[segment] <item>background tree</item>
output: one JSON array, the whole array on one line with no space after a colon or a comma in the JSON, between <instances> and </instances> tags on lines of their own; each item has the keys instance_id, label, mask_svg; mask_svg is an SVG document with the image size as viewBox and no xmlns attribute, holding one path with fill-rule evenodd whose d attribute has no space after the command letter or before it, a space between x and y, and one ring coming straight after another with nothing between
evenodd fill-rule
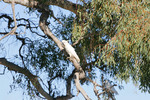
<instances>
[{"instance_id":1,"label":"background tree","mask_svg":"<svg viewBox=\"0 0 150 100\"><path fill-rule=\"evenodd\" d=\"M150 28L150 4L149 0L78 0L74 2L65 0L3 0L3 2L12 4L13 15L9 15L4 13L0 14L1 27L0 32L1 37L0 40L1 44L0 46L2 51L1 56L4 52L3 47L8 44L3 42L7 40L10 42L22 43L19 47L18 52L14 56L15 62L13 58L9 60L7 56L1 57L0 62L4 69L6 68L14 73L14 84L26 89L32 100L36 95L49 100L59 99L66 100L72 98L75 94L71 92L72 86L70 85L75 85L77 91L83 95L85 99L90 100L90 98L80 84L88 83L92 83L94 87L94 92L98 99L102 98L109 99L115 99L113 90L115 85L106 75L108 75L116 81L121 79L126 81L130 79L135 83L139 84L139 89L145 92L150 92L150 77L149 79L150 71L150 34L149 36ZM61 40L69 40L69 42L75 49L80 59L80 63L77 62L75 58L65 59L69 56ZM30 16L29 18L19 17L15 12L15 4L24 5L27 9L24 11ZM56 10L51 8L53 5L61 8L56 18ZM93 81L96 77L98 71L101 75L101 79L97 82ZM66 92L57 87L59 82L65 86ZM64 9L68 10L73 13L69 14L69 15L62 11ZM36 14L36 18L32 20L32 14ZM5 51L13 51L9 49ZM109 86L105 84L109 82Z\"/></svg>"}]
</instances>

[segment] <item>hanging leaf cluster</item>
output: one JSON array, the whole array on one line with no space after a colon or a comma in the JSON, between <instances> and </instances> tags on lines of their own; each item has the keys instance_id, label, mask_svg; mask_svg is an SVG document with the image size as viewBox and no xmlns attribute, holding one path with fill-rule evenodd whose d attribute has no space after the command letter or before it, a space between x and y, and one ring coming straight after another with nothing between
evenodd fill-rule
<instances>
[{"instance_id":1,"label":"hanging leaf cluster","mask_svg":"<svg viewBox=\"0 0 150 100\"><path fill-rule=\"evenodd\" d=\"M97 0L91 0L93 1L89 1L85 6L84 4L85 9L79 10L79 14L77 17L77 21L74 21L74 24L72 34L72 38L74 42L80 39L81 39L80 43L82 50L81 52L84 52L85 59L89 62L92 61L96 61L95 65L101 66L105 64L107 67L108 72L112 72L117 78L120 78L124 80L128 80L131 77L134 82L140 81L140 85L142 90L146 91L146 90L150 92L150 82L147 80L150 80L149 76L150 76L150 40L150 6L150 2L149 1L133 0Z\"/></svg>"}]
</instances>

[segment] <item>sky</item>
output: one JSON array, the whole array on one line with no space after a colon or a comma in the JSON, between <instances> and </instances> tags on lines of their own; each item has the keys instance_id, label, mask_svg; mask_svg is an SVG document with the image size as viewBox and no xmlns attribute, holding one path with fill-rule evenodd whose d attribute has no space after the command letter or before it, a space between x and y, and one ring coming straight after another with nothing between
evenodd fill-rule
<instances>
[{"instance_id":1,"label":"sky","mask_svg":"<svg viewBox=\"0 0 150 100\"><path fill-rule=\"evenodd\" d=\"M27 100L29 100L29 97L25 96L22 94L23 90L19 88L16 89L11 92L10 86L12 82L12 77L9 71L7 71L6 70L5 75L0 75L0 100L24 100L22 99ZM141 91L136 87L131 83L133 82L129 82L128 84L123 83L124 89L120 90L119 91L118 87L116 87L114 88L118 91L119 95L116 95L116 100L150 100L150 94L146 93L141 93ZM89 86L83 86L83 87L89 96L90 98L91 96L92 100L97 100L93 92L90 91L93 90L92 85ZM81 92L79 95L71 99L72 100L84 100L83 95L82 97ZM0 73L2 72L2 68L0 68Z\"/></svg>"},{"instance_id":2,"label":"sky","mask_svg":"<svg viewBox=\"0 0 150 100\"><path fill-rule=\"evenodd\" d=\"M10 90L10 86L12 83L12 77L11 73L7 70L6 69L5 75L0 75L0 100L29 100L29 98L25 96L22 95L22 91L24 90L18 88L15 90L11 92L10 93L11 88ZM129 82L128 84L125 83L121 84L125 87L123 88L125 89L119 90L117 86L116 89L118 91L119 95L116 95L116 99L119 100L150 100L150 94L146 93L141 93L141 91L137 89L139 88L135 86L131 83L133 82ZM9 14L12 14L12 12L10 4L6 4L2 2L0 2L0 14L6 12ZM90 98L91 96L92 100L97 100L93 92L90 91L94 89L93 88L91 84L90 86L83 86L83 87L89 96ZM83 96L80 93L79 95L75 97L72 99L70 100L84 100ZM24 12L22 11L21 13L20 8L21 7L23 7L18 5L17 4L16 11L17 12L18 12L24 16L26 16ZM0 67L0 73L4 72L3 71L3 67L1 65ZM8 54L12 54L13 53L8 53L7 55L12 56L10 55Z\"/></svg>"}]
</instances>

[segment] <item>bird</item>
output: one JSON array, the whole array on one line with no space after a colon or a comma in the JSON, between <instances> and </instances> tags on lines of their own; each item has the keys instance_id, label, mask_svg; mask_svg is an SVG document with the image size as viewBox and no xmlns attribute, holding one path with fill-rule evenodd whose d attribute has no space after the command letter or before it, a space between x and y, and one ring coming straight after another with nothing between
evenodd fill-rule
<instances>
[{"instance_id":1,"label":"bird","mask_svg":"<svg viewBox=\"0 0 150 100\"><path fill-rule=\"evenodd\" d=\"M67 42L69 41L63 40L62 41L62 42L64 46L64 48L65 48L67 53L69 54L70 58L75 58L78 63L80 63L80 59L75 51L75 49Z\"/></svg>"}]
</instances>

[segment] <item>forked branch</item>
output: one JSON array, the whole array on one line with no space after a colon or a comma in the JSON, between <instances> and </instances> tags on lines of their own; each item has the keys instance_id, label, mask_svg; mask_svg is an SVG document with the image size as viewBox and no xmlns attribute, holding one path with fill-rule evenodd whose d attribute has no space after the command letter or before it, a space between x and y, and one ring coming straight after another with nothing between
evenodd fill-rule
<instances>
[{"instance_id":1,"label":"forked branch","mask_svg":"<svg viewBox=\"0 0 150 100\"><path fill-rule=\"evenodd\" d=\"M28 69L24 68L21 67L15 64L8 61L4 58L0 58L0 64L5 66L9 69L7 70L11 70L22 74L26 76L27 78L28 76L28 78L32 83L33 86L37 89L40 94L44 96L47 100L53 100L52 96L51 98L50 96L42 87L39 81L37 76L33 75Z\"/></svg>"},{"instance_id":2,"label":"forked branch","mask_svg":"<svg viewBox=\"0 0 150 100\"><path fill-rule=\"evenodd\" d=\"M9 33L5 35L1 38L0 39L1 40L11 34L15 34L13 33L15 32L17 28L17 24L15 14L15 5L14 0L12 0L12 5L13 17L15 26Z\"/></svg>"},{"instance_id":3,"label":"forked branch","mask_svg":"<svg viewBox=\"0 0 150 100\"><path fill-rule=\"evenodd\" d=\"M43 32L44 33L51 39L55 42L60 49L60 50L64 50L64 48L61 41L50 31L50 29L47 24L47 20L49 16L49 14L46 10L44 13L43 11L40 17L40 20L39 25L41 29ZM86 78L85 77L85 73L80 65L76 60L75 58L74 58L70 60L73 64L74 65L76 70L75 77L75 82L77 90L79 90L85 98L85 99L90 100L90 99L84 90L80 85L80 79Z\"/></svg>"}]
</instances>

